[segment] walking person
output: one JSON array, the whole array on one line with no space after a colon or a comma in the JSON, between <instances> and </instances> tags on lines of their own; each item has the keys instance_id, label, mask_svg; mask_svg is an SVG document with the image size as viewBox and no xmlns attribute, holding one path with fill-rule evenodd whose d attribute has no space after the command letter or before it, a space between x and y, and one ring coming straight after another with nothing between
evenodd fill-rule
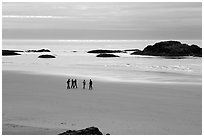
<instances>
[{"instance_id":1,"label":"walking person","mask_svg":"<svg viewBox=\"0 0 204 137\"><path fill-rule=\"evenodd\" d=\"M93 83L91 79L90 78L89 85L89 90L92 90L93 88Z\"/></svg>"},{"instance_id":2,"label":"walking person","mask_svg":"<svg viewBox=\"0 0 204 137\"><path fill-rule=\"evenodd\" d=\"M71 88L74 88L74 80L72 78L71 83Z\"/></svg>"},{"instance_id":3,"label":"walking person","mask_svg":"<svg viewBox=\"0 0 204 137\"><path fill-rule=\"evenodd\" d=\"M77 80L75 78L74 83L75 88L79 88L77 86Z\"/></svg>"},{"instance_id":4,"label":"walking person","mask_svg":"<svg viewBox=\"0 0 204 137\"><path fill-rule=\"evenodd\" d=\"M85 89L86 83L85 79L84 81L83 79L83 89Z\"/></svg>"},{"instance_id":5,"label":"walking person","mask_svg":"<svg viewBox=\"0 0 204 137\"><path fill-rule=\"evenodd\" d=\"M67 89L70 89L70 79L68 79L67 82Z\"/></svg>"}]
</instances>

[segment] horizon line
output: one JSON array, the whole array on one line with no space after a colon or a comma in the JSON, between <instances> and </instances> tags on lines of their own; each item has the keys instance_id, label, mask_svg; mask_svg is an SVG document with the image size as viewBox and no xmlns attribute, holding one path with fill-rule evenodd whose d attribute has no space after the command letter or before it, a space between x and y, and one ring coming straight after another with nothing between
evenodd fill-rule
<instances>
[{"instance_id":1,"label":"horizon line","mask_svg":"<svg viewBox=\"0 0 204 137\"><path fill-rule=\"evenodd\" d=\"M139 40L144 41L146 41L153 40L151 41L156 40L161 40L161 41L165 40L172 41L187 40L197 40L202 41L202 39L34 39L36 38L32 39L26 39L16 38L18 39L12 38L2 38L2 40L26 40L24 41L29 40L27 41L31 40L46 41L141 41Z\"/></svg>"}]
</instances>

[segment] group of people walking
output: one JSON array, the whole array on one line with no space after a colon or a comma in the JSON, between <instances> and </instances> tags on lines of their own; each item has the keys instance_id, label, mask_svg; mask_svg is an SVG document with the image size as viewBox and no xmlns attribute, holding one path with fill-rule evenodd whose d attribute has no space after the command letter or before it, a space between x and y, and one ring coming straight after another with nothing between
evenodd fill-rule
<instances>
[{"instance_id":1,"label":"group of people walking","mask_svg":"<svg viewBox=\"0 0 204 137\"><path fill-rule=\"evenodd\" d=\"M75 79L68 79L67 82L67 89L74 88L78 88L77 84L77 80ZM88 89L91 90L93 89L93 83L91 79L90 79L88 83ZM82 83L82 88L85 89L86 89L86 82L84 79Z\"/></svg>"}]
</instances>

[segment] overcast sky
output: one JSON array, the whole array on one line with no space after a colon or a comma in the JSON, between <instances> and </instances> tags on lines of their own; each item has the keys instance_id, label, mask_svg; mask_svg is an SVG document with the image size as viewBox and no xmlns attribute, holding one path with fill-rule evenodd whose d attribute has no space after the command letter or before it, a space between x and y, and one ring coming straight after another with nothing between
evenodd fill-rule
<instances>
[{"instance_id":1,"label":"overcast sky","mask_svg":"<svg viewBox=\"0 0 204 137\"><path fill-rule=\"evenodd\" d=\"M163 3L149 3L151 2L142 3L136 2L132 3L128 2L116 3L105 2L89 3L88 2L82 3L78 2L73 4L69 2L65 3L38 2L32 3L10 3L3 3L2 17L3 33L3 39L10 39L14 38L27 39L136 39L134 40L143 39L188 39L186 40L195 39L202 39L202 3Z\"/></svg>"}]
</instances>

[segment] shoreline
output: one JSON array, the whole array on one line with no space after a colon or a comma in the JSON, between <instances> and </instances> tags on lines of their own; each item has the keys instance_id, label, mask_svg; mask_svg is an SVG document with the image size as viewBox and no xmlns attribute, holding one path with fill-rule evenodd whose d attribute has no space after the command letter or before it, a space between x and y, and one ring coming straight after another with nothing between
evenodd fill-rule
<instances>
[{"instance_id":1,"label":"shoreline","mask_svg":"<svg viewBox=\"0 0 204 137\"><path fill-rule=\"evenodd\" d=\"M2 135L56 135L62 132L66 131L66 129L57 129L43 128L30 126L26 126L14 124L2 124Z\"/></svg>"},{"instance_id":2,"label":"shoreline","mask_svg":"<svg viewBox=\"0 0 204 137\"><path fill-rule=\"evenodd\" d=\"M31 127L56 130L82 129L91 126L96 126L104 133L110 133L111 135L124 134L134 135L153 134L202 134L202 85L182 85L166 84L136 83L113 82L93 80L94 87L93 91L86 90L82 90L81 79L77 77L78 81L80 84L78 89L66 90L66 83L67 77L63 77L54 75L30 74L21 73L14 71L2 71L2 114L3 112L2 123L4 127L7 124L21 125L17 131L11 128L3 129L3 135L5 132L10 133L21 134L25 127ZM33 134L38 131L27 128L26 134ZM47 130L43 130L42 134L46 134Z\"/></svg>"},{"instance_id":3,"label":"shoreline","mask_svg":"<svg viewBox=\"0 0 204 137\"><path fill-rule=\"evenodd\" d=\"M37 71L19 70L8 69L4 69L1 71L8 72L13 72L25 74L31 74L49 76L54 76L68 78L88 79L96 79L94 80L103 82L104 81L116 83L123 83L140 84L138 83L145 84L162 84L179 85L187 85L185 84L194 85L202 85L202 80L198 82L186 81L185 82L180 80L175 81L171 80L168 81L167 79L163 80L162 79L158 80L157 77L155 81L153 79L155 78L152 78L152 81L150 78L146 79L130 80L125 80L121 78L112 78L108 77L94 76L89 77L86 75L78 75L72 74L74 75L68 74L69 75L62 73L57 73ZM184 75L186 74L182 74L178 73L178 75ZM172 73L175 74L177 73ZM155 73L157 73L156 71Z\"/></svg>"}]
</instances>

